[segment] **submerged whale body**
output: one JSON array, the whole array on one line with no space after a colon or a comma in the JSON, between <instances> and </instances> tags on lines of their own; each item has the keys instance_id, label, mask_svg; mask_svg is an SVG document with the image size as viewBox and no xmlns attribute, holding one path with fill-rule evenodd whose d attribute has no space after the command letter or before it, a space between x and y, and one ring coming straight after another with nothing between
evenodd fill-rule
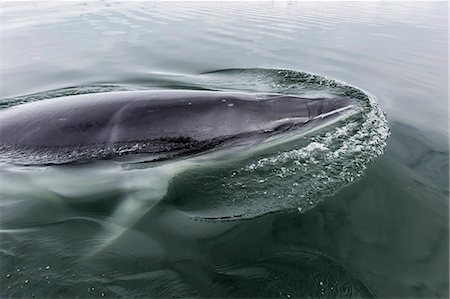
<instances>
[{"instance_id":1,"label":"submerged whale body","mask_svg":"<svg viewBox=\"0 0 450 299\"><path fill-rule=\"evenodd\" d=\"M103 93L71 96L49 99L15 106L0 110L0 153L6 161L27 164L56 164L97 159L108 159L127 154L147 154L162 158L192 154L243 141L264 139L277 134L320 123L324 119L335 116L355 105L352 99L344 97L324 98L308 98L291 95L275 94L255 94L234 92L170 90L172 91L136 91Z\"/></svg>"}]
</instances>

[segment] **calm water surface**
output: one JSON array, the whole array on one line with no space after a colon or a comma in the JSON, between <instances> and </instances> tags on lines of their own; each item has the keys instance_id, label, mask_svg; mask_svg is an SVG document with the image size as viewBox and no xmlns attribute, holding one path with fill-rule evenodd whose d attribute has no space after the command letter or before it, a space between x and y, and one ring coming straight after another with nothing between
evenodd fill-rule
<instances>
[{"instance_id":1,"label":"calm water surface","mask_svg":"<svg viewBox=\"0 0 450 299\"><path fill-rule=\"evenodd\" d=\"M390 132L383 155L371 163L362 177L303 213L290 211L234 221L206 221L193 218L186 211L199 209L194 203L198 186L214 181L221 170L177 176L169 185L165 200L148 205L120 206L124 199L141 202L159 191L161 175L124 177L105 166L70 166L66 169L47 167L33 169L33 177L28 168L2 164L0 187L0 297L17 297L306 297L447 298L449 284L448 67L448 3L444 2L226 3L92 2L2 2L0 104L4 107L27 101L76 93L137 89L241 89L270 91L293 87L293 77L279 70L288 69L297 72L310 72L347 82L373 95L387 116ZM220 198L227 189L219 187L207 198Z\"/></svg>"}]
</instances>

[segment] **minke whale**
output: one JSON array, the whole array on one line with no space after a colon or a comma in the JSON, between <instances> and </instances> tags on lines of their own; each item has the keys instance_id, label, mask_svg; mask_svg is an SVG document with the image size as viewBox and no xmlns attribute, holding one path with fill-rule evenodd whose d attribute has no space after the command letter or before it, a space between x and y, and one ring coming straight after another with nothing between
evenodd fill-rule
<instances>
[{"instance_id":1,"label":"minke whale","mask_svg":"<svg viewBox=\"0 0 450 299\"><path fill-rule=\"evenodd\" d=\"M256 94L240 92L178 90L148 90L87 94L48 99L0 109L0 157L5 161L22 164L59 164L104 159L114 159L122 156L145 155L158 160L195 154L251 140L261 141L278 134L320 124L325 119L339 115L356 105L355 101L350 98L341 96L317 98L310 98L293 95L277 94Z\"/></svg>"}]
</instances>

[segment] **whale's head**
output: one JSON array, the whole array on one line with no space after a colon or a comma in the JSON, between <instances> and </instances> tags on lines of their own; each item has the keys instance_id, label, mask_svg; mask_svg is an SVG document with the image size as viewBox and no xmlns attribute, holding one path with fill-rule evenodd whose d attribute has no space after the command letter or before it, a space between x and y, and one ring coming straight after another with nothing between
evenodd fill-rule
<instances>
[{"instance_id":1,"label":"whale's head","mask_svg":"<svg viewBox=\"0 0 450 299\"><path fill-rule=\"evenodd\" d=\"M319 122L323 120L329 121L339 117L349 112L358 105L352 98L344 97L330 97L308 98L290 95L273 95L261 101L261 109L260 113L264 113L264 121L260 122L267 131L276 131L282 129L284 130L293 127L298 127L307 123Z\"/></svg>"},{"instance_id":2,"label":"whale's head","mask_svg":"<svg viewBox=\"0 0 450 299\"><path fill-rule=\"evenodd\" d=\"M356 105L355 101L350 98L344 97L330 97L308 98L286 95L272 97L264 101L268 108L280 118L287 117L304 117L312 119L321 116L331 115L351 108Z\"/></svg>"}]
</instances>

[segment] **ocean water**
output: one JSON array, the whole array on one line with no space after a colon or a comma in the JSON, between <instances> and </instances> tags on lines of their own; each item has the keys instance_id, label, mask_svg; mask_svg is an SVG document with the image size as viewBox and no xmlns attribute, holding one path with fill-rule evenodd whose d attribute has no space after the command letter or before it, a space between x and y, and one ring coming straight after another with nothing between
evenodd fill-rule
<instances>
[{"instance_id":1,"label":"ocean water","mask_svg":"<svg viewBox=\"0 0 450 299\"><path fill-rule=\"evenodd\" d=\"M220 298L448 298L449 288L448 2L245 2L38 2L1 2L1 40L0 109L24 103L77 94L154 89L231 90L254 92L299 94L304 96L347 95L357 100L360 106L355 114L291 140L259 149L246 148L219 156L208 154L160 163L126 163L114 161L63 165L21 165L10 163L11 153L0 152L0 289L1 298L185 297ZM25 154L29 162L43 156Z\"/></svg>"}]
</instances>

